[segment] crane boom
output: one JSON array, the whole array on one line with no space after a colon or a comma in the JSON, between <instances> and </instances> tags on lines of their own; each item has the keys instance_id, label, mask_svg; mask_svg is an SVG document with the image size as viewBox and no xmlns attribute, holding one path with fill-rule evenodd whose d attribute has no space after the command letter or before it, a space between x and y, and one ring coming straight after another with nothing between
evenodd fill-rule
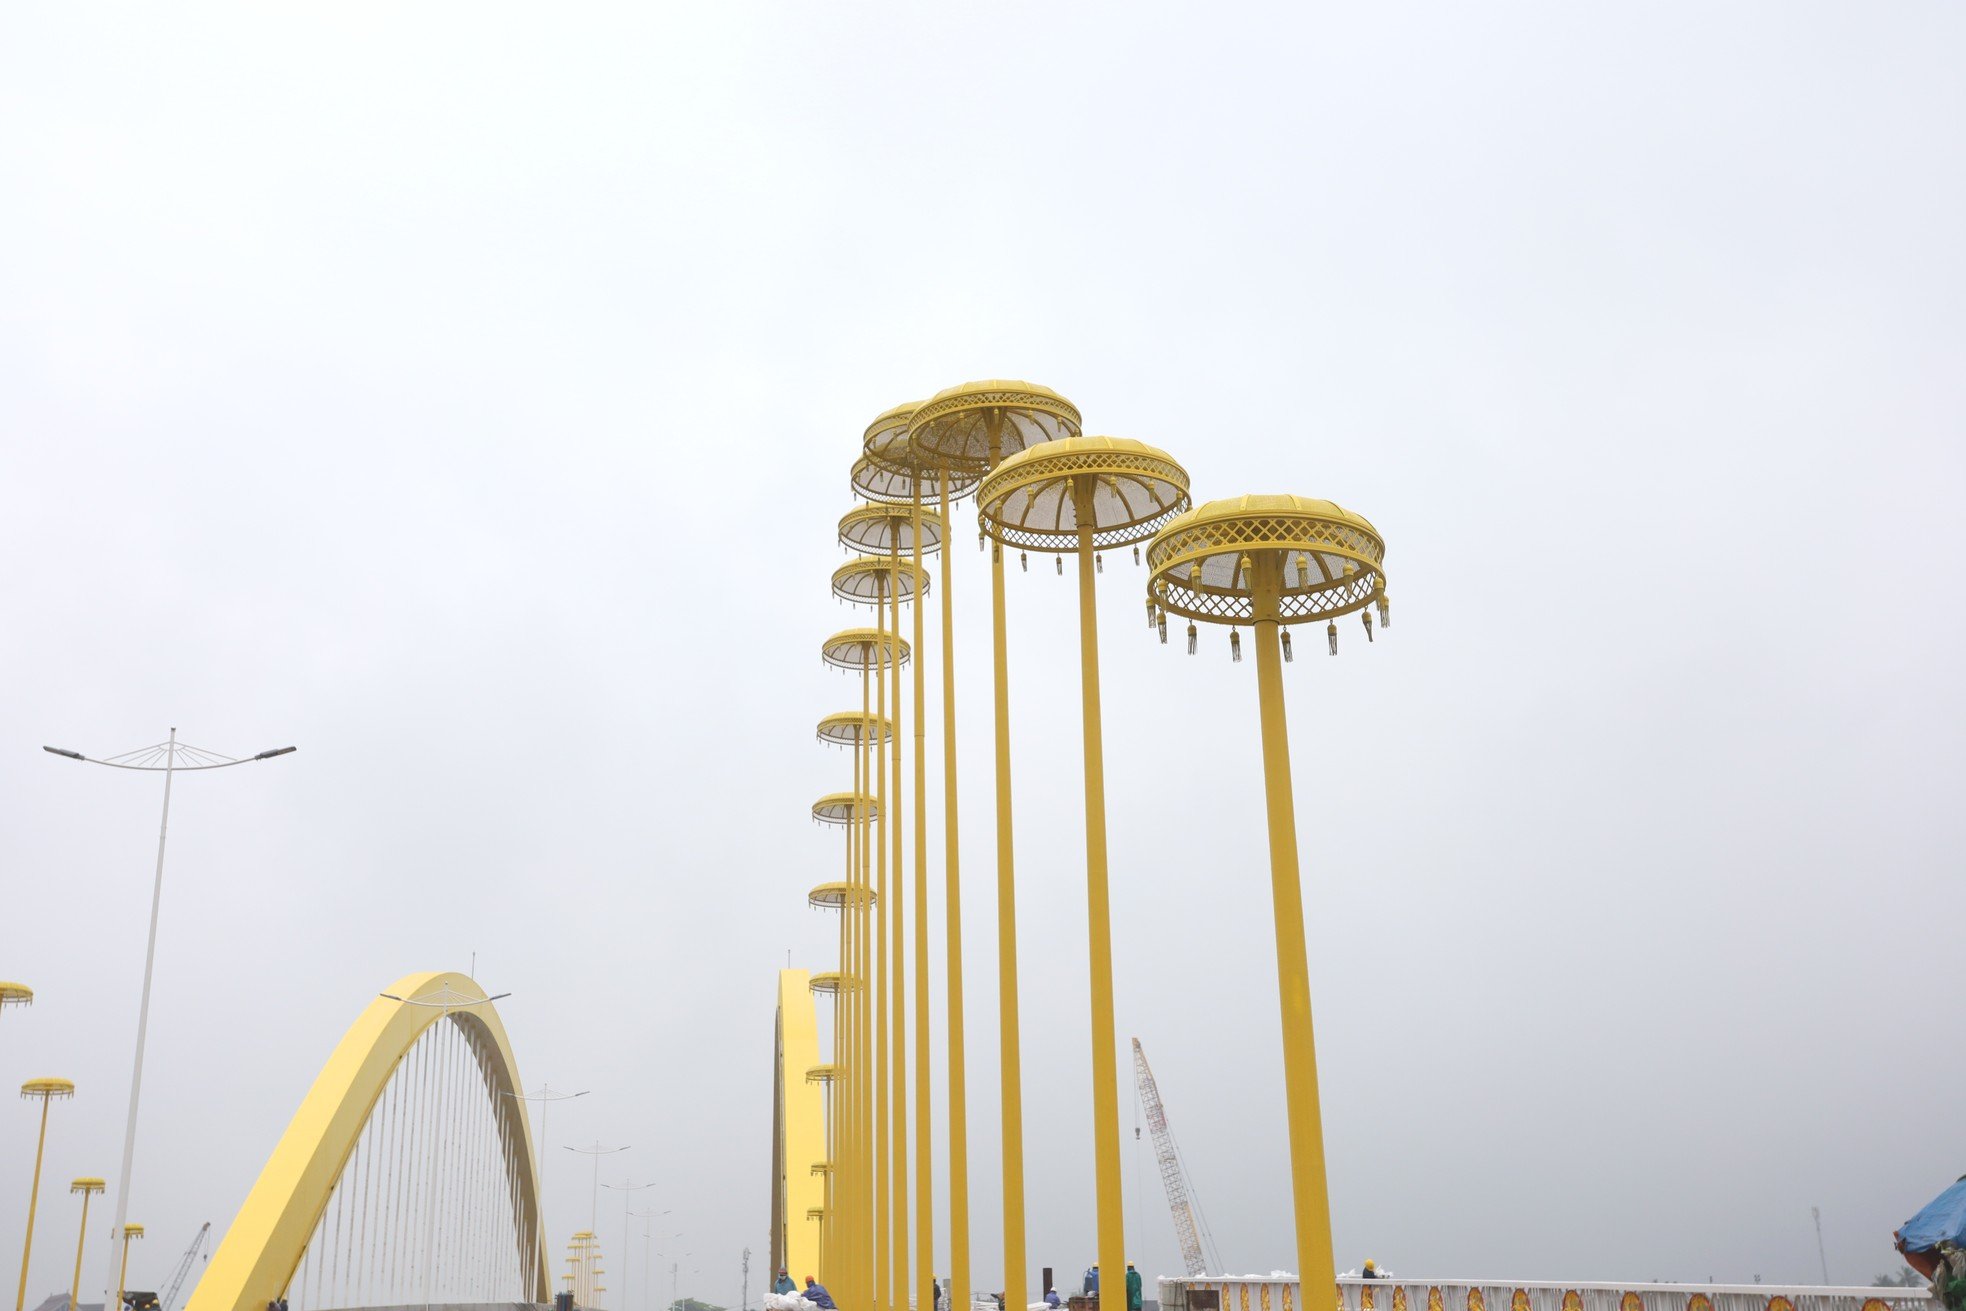
<instances>
[{"instance_id":1,"label":"crane boom","mask_svg":"<svg viewBox=\"0 0 1966 1311\"><path fill-rule=\"evenodd\" d=\"M198 1253L204 1244L211 1226L209 1222L205 1221L192 1242L183 1254L160 1301L161 1311L170 1311Z\"/></svg>"},{"instance_id":2,"label":"crane boom","mask_svg":"<svg viewBox=\"0 0 1966 1311\"><path fill-rule=\"evenodd\" d=\"M1156 1085L1139 1039L1133 1038L1132 1043L1137 1084L1146 1115L1162 1180L1188 1276L1204 1274L1206 1264L1191 1197Z\"/></svg>"}]
</instances>

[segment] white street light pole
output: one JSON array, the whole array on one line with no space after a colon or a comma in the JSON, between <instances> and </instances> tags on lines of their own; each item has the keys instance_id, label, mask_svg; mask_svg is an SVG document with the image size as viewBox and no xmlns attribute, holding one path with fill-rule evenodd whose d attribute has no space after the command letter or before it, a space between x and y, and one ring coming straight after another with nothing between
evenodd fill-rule
<instances>
[{"instance_id":1,"label":"white street light pole","mask_svg":"<svg viewBox=\"0 0 1966 1311\"><path fill-rule=\"evenodd\" d=\"M629 1303L629 1277L632 1272L632 1259L629 1255L630 1227L630 1206L634 1192L657 1186L652 1182L634 1186L631 1180L626 1180L622 1186L604 1185L612 1190L624 1192L624 1237L622 1253L623 1267L623 1284L620 1300L621 1311L631 1311Z\"/></svg>"},{"instance_id":2,"label":"white street light pole","mask_svg":"<svg viewBox=\"0 0 1966 1311\"><path fill-rule=\"evenodd\" d=\"M590 1232L598 1233L598 1169L600 1158L605 1155L614 1154L630 1150L630 1146L626 1145L619 1147L603 1147L597 1140L592 1148L579 1148L568 1146L564 1149L593 1157L594 1167L590 1221Z\"/></svg>"},{"instance_id":3,"label":"white street light pole","mask_svg":"<svg viewBox=\"0 0 1966 1311\"><path fill-rule=\"evenodd\" d=\"M167 741L111 757L93 758L75 751L49 746L42 748L48 753L87 763L165 775L158 845L125 1137L116 1198L109 1271L104 1290L117 1286L115 1247L123 1235L127 1217L157 935L173 778L176 772L216 769L266 760L292 753L298 748L291 746L268 750L246 758L233 758L178 742L174 726Z\"/></svg>"},{"instance_id":4,"label":"white street light pole","mask_svg":"<svg viewBox=\"0 0 1966 1311\"><path fill-rule=\"evenodd\" d=\"M545 1195L544 1160L543 1154L547 1147L546 1130L548 1109L551 1102L587 1096L591 1090L554 1094L549 1085L544 1083L537 1094L501 1092L505 1096L521 1102L540 1102L539 1136L535 1149L538 1223L542 1235L551 1235L544 1216Z\"/></svg>"}]
</instances>

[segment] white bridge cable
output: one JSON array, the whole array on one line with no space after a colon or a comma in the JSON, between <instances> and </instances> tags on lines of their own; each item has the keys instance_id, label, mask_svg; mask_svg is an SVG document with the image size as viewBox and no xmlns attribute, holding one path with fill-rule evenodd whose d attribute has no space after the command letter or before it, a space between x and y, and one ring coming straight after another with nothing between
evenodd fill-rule
<instances>
[{"instance_id":1,"label":"white bridge cable","mask_svg":"<svg viewBox=\"0 0 1966 1311\"><path fill-rule=\"evenodd\" d=\"M541 1236L525 1202L532 1188L522 1120L499 1099L492 1044L471 1020L447 1014L426 1030L390 1074L332 1188L286 1293L293 1311L438 1303L532 1302L538 1285Z\"/></svg>"}]
</instances>

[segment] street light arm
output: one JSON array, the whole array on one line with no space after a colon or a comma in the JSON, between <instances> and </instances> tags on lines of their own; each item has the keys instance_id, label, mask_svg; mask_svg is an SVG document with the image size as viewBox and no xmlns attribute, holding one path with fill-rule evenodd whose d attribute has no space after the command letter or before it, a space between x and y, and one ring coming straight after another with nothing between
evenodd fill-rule
<instances>
[{"instance_id":1,"label":"street light arm","mask_svg":"<svg viewBox=\"0 0 1966 1311\"><path fill-rule=\"evenodd\" d=\"M255 761L265 760L293 753L298 750L296 746L289 745L285 747L263 751L250 758Z\"/></svg>"},{"instance_id":2,"label":"street light arm","mask_svg":"<svg viewBox=\"0 0 1966 1311\"><path fill-rule=\"evenodd\" d=\"M43 750L49 753L80 761L86 761L88 758L77 752L52 746L44 745Z\"/></svg>"}]
</instances>

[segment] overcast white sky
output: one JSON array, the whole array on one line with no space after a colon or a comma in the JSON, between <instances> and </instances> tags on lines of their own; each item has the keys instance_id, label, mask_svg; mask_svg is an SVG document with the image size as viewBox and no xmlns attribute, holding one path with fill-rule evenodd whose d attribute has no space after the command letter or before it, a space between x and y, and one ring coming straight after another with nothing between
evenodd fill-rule
<instances>
[{"instance_id":1,"label":"overcast white sky","mask_svg":"<svg viewBox=\"0 0 1966 1311\"><path fill-rule=\"evenodd\" d=\"M855 692L817 662L818 640L858 618L826 594L857 435L876 412L971 377L1030 377L1075 399L1093 430L1150 440L1186 462L1201 497L1279 490L1338 499L1385 532L1397 625L1288 670L1338 1259L1424 1276L1813 1280L1817 1204L1835 1282L1890 1269L1889 1231L1961 1171L1959 881L1966 290L1966 12L1955 2L1224 6L8 6L0 21L0 549L7 562L0 644L0 969L40 994L0 1023L0 1076L71 1076L80 1095L55 1109L31 1293L66 1287L72 1175L116 1170L156 821L157 783L45 757L44 741L105 754L165 736L236 754L296 742L292 759L184 781L176 806L133 1217L150 1226L132 1283L160 1280L203 1219L224 1227L338 1035L374 992L411 970L477 965L511 1027L527 1081L594 1091L555 1123L549 1205L584 1222L587 1177L557 1145L606 1139L678 1220L683 1291L731 1301L745 1244L765 1262L774 970L830 963L833 922L803 904L839 852L806 807L848 779L810 729ZM1155 645L1140 620L1140 574L1111 560L1102 586L1120 1034L1143 1039L1228 1265L1293 1268L1252 664ZM1012 634L1033 1263L1075 1271L1094 1257L1073 593L1045 567L1013 579ZM986 589L966 510L956 528L977 1287L1000 1280ZM1127 1146L1130 1249L1149 1276L1180 1269L1149 1153ZM0 1241L22 1230L33 1108L0 1114Z\"/></svg>"}]
</instances>

